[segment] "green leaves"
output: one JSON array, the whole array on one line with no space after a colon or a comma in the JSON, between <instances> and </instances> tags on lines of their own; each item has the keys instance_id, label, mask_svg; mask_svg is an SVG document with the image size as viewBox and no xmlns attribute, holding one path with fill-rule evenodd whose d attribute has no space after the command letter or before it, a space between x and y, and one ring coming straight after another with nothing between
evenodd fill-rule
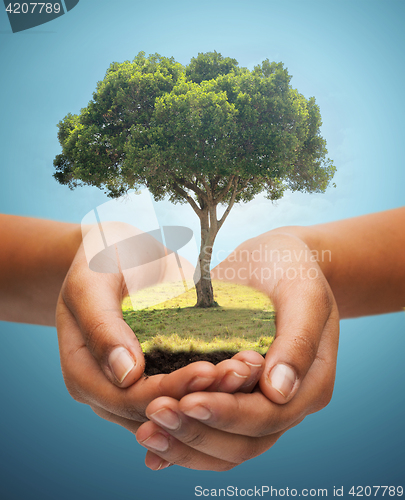
<instances>
[{"instance_id":1,"label":"green leaves","mask_svg":"<svg viewBox=\"0 0 405 500\"><path fill-rule=\"evenodd\" d=\"M215 52L201 53L198 54L197 58L192 58L189 64L186 68L186 75L188 80L192 82L199 83L215 79L219 76L228 74L232 72L237 72L238 68L238 62L232 58L224 58L221 54L214 51Z\"/></svg>"},{"instance_id":2,"label":"green leaves","mask_svg":"<svg viewBox=\"0 0 405 500\"><path fill-rule=\"evenodd\" d=\"M216 92L210 85L203 81L202 85L186 83L179 88L174 87L173 92L157 99L155 107L154 124L159 127L161 140L161 152L168 167L172 166L184 176L194 172L205 175L223 170L224 173L232 168L231 145L231 137L234 127L234 122L237 112L234 105L229 103L225 92Z\"/></svg>"},{"instance_id":3,"label":"green leaves","mask_svg":"<svg viewBox=\"0 0 405 500\"><path fill-rule=\"evenodd\" d=\"M111 63L104 79L98 83L92 101L77 115L68 114L59 124L58 136L63 152L55 158L56 180L73 188L80 184L94 185L104 190L111 197L119 196L126 190L146 185L157 200L169 194L170 200L184 202L191 193L202 208L205 198L228 204L235 190L234 201L248 201L261 191L265 191L270 199L279 199L286 189L323 193L336 171L333 163L327 159L326 141L320 136L321 116L314 98L307 99L289 85L291 77L282 64L266 60L251 71L239 67L236 59L226 58L217 52L201 53L185 67L173 59L154 54L147 57L141 51L132 62Z\"/></svg>"}]
</instances>

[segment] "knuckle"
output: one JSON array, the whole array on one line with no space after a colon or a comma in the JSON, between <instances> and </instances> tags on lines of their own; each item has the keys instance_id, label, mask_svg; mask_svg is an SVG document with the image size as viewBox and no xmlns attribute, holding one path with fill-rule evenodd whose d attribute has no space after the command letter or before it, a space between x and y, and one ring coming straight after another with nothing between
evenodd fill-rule
<instances>
[{"instance_id":1,"label":"knuckle","mask_svg":"<svg viewBox=\"0 0 405 500\"><path fill-rule=\"evenodd\" d=\"M99 320L98 322L93 324L89 326L86 332L86 343L90 351L95 352L93 353L98 353L101 349L106 340L107 323L103 320Z\"/></svg>"},{"instance_id":2,"label":"knuckle","mask_svg":"<svg viewBox=\"0 0 405 500\"><path fill-rule=\"evenodd\" d=\"M183 443L186 444L192 448L198 448L204 445L206 439L205 435L201 432L197 432L196 434L191 434L186 436L182 438Z\"/></svg>"},{"instance_id":3,"label":"knuckle","mask_svg":"<svg viewBox=\"0 0 405 500\"><path fill-rule=\"evenodd\" d=\"M82 403L86 403L86 401L82 393L77 385L73 382L65 378L65 385L70 396L77 402Z\"/></svg>"},{"instance_id":4,"label":"knuckle","mask_svg":"<svg viewBox=\"0 0 405 500\"><path fill-rule=\"evenodd\" d=\"M186 451L181 454L180 456L173 458L171 456L170 461L171 463L177 465L188 468L194 468L195 461L194 457L194 453L190 450L191 451Z\"/></svg>"},{"instance_id":5,"label":"knuckle","mask_svg":"<svg viewBox=\"0 0 405 500\"><path fill-rule=\"evenodd\" d=\"M238 427L239 421L238 416L236 415L231 415L226 419L222 419L220 425L221 430L227 432L233 433L236 428Z\"/></svg>"},{"instance_id":6,"label":"knuckle","mask_svg":"<svg viewBox=\"0 0 405 500\"><path fill-rule=\"evenodd\" d=\"M80 347L75 349L71 349L63 354L61 352L61 366L62 374L66 388L70 396L76 401L80 403L88 403L79 377L78 376L78 371L74 368L77 364L76 360L79 359L82 353L82 347Z\"/></svg>"},{"instance_id":7,"label":"knuckle","mask_svg":"<svg viewBox=\"0 0 405 500\"><path fill-rule=\"evenodd\" d=\"M326 395L321 395L323 396L319 397L317 401L314 405L314 407L312 413L318 412L319 411L323 409L329 404L331 397L332 396Z\"/></svg>"},{"instance_id":8,"label":"knuckle","mask_svg":"<svg viewBox=\"0 0 405 500\"><path fill-rule=\"evenodd\" d=\"M258 438L266 436L273 430L274 424L274 423L270 421L263 422L265 423L260 422L254 430L254 431L249 434L250 437L258 437Z\"/></svg>"},{"instance_id":9,"label":"knuckle","mask_svg":"<svg viewBox=\"0 0 405 500\"><path fill-rule=\"evenodd\" d=\"M249 438L252 439L259 437L267 436L271 432L273 431L274 423L274 417L271 415L264 415L258 412L251 420L248 428L242 433Z\"/></svg>"},{"instance_id":10,"label":"knuckle","mask_svg":"<svg viewBox=\"0 0 405 500\"><path fill-rule=\"evenodd\" d=\"M73 301L80 300L82 293L83 289L83 285L82 280L79 273L78 273L73 266L69 271L66 277L62 290L62 297L65 302L68 306Z\"/></svg>"},{"instance_id":11,"label":"knuckle","mask_svg":"<svg viewBox=\"0 0 405 500\"><path fill-rule=\"evenodd\" d=\"M300 291L303 296L311 298L311 301L318 313L326 315L332 310L333 304L333 298L330 290L325 278L323 276L315 280L304 280L299 283ZM296 286L293 282L289 286ZM284 291L288 294L288 288Z\"/></svg>"},{"instance_id":12,"label":"knuckle","mask_svg":"<svg viewBox=\"0 0 405 500\"><path fill-rule=\"evenodd\" d=\"M107 417L109 416L107 411L97 406L91 405L90 406L91 410L98 416L103 419L111 421L112 420Z\"/></svg>"},{"instance_id":13,"label":"knuckle","mask_svg":"<svg viewBox=\"0 0 405 500\"><path fill-rule=\"evenodd\" d=\"M315 304L317 305L318 309L321 313L328 313L331 311L333 304L333 300L329 291L324 282L320 283L313 283L309 285L311 287L310 292Z\"/></svg>"},{"instance_id":14,"label":"knuckle","mask_svg":"<svg viewBox=\"0 0 405 500\"><path fill-rule=\"evenodd\" d=\"M249 415L249 426L244 428L243 435L253 438L267 435L274 424L274 417L267 412L262 413L260 403L256 401L256 403L251 406L252 411ZM246 412L245 406L242 402L251 399L244 396L251 396L251 394L240 394L241 398L236 399L235 407L231 413L228 421L222 423L221 428L223 430L239 434L240 424L240 415Z\"/></svg>"},{"instance_id":15,"label":"knuckle","mask_svg":"<svg viewBox=\"0 0 405 500\"><path fill-rule=\"evenodd\" d=\"M256 439L254 438L247 438L245 442L241 447L238 454L237 459L237 463L242 463L256 457L259 453L256 446Z\"/></svg>"},{"instance_id":16,"label":"knuckle","mask_svg":"<svg viewBox=\"0 0 405 500\"><path fill-rule=\"evenodd\" d=\"M118 410L120 415L121 416L129 420L141 422L147 422L148 420L146 416L145 415L145 411L141 409L126 407L122 407Z\"/></svg>"},{"instance_id":17,"label":"knuckle","mask_svg":"<svg viewBox=\"0 0 405 500\"><path fill-rule=\"evenodd\" d=\"M328 391L328 392L324 394L323 400L322 402L323 408L324 408L329 405L330 401L331 403L332 395L332 391Z\"/></svg>"},{"instance_id":18,"label":"knuckle","mask_svg":"<svg viewBox=\"0 0 405 500\"><path fill-rule=\"evenodd\" d=\"M231 401L232 405L228 409L228 411L225 417L221 418L220 427L221 430L226 432L233 433L238 432L236 431L240 425L240 415L243 414L244 410L241 400L244 395L242 393L238 395L242 398L238 398L233 397ZM256 421L252 422L252 426L256 425Z\"/></svg>"},{"instance_id":19,"label":"knuckle","mask_svg":"<svg viewBox=\"0 0 405 500\"><path fill-rule=\"evenodd\" d=\"M223 462L217 466L215 470L216 470L219 472L225 472L231 470L237 466L239 464L227 462Z\"/></svg>"},{"instance_id":20,"label":"knuckle","mask_svg":"<svg viewBox=\"0 0 405 500\"><path fill-rule=\"evenodd\" d=\"M325 408L331 401L333 393L333 387L329 386L326 390L324 390L322 394L321 401L322 408Z\"/></svg>"},{"instance_id":21,"label":"knuckle","mask_svg":"<svg viewBox=\"0 0 405 500\"><path fill-rule=\"evenodd\" d=\"M131 421L144 422L148 421L148 420L144 412L140 406L134 405L125 404L123 400L116 401L118 400L113 401L106 395L97 394L95 398L90 395L89 400L104 410L113 414Z\"/></svg>"},{"instance_id":22,"label":"knuckle","mask_svg":"<svg viewBox=\"0 0 405 500\"><path fill-rule=\"evenodd\" d=\"M322 389L322 390L315 404L315 412L324 409L331 401L334 387L333 386L333 382L331 383L328 382Z\"/></svg>"},{"instance_id":23,"label":"knuckle","mask_svg":"<svg viewBox=\"0 0 405 500\"><path fill-rule=\"evenodd\" d=\"M297 359L313 362L316 357L318 349L318 344L317 340L313 337L313 333L306 328L302 328L299 334L293 337L292 342L291 341L293 354ZM298 374L299 376L302 374Z\"/></svg>"}]
</instances>

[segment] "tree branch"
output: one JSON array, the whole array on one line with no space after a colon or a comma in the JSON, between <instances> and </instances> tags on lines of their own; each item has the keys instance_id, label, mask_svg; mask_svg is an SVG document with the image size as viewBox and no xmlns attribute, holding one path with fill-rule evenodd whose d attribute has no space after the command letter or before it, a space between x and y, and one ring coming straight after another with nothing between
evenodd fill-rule
<instances>
[{"instance_id":1,"label":"tree branch","mask_svg":"<svg viewBox=\"0 0 405 500\"><path fill-rule=\"evenodd\" d=\"M196 177L203 185L206 191L208 199L208 202L212 202L213 200L212 192L210 188L210 187L202 176L196 175Z\"/></svg>"},{"instance_id":2,"label":"tree branch","mask_svg":"<svg viewBox=\"0 0 405 500\"><path fill-rule=\"evenodd\" d=\"M237 187L238 183L238 178L235 178L233 184L233 191L230 202L229 202L228 206L220 220L218 222L218 231L219 231L232 208L235 202L236 197L238 193Z\"/></svg>"},{"instance_id":3,"label":"tree branch","mask_svg":"<svg viewBox=\"0 0 405 500\"><path fill-rule=\"evenodd\" d=\"M210 232L215 235L213 236L215 237L219 229L218 226L217 216L217 212L216 209L217 205L213 204L212 204L208 206L209 212L210 228Z\"/></svg>"},{"instance_id":4,"label":"tree branch","mask_svg":"<svg viewBox=\"0 0 405 500\"><path fill-rule=\"evenodd\" d=\"M206 193L205 193L195 184L184 179L182 179L181 182L186 188L190 189L203 199L204 201L208 202L208 199Z\"/></svg>"},{"instance_id":5,"label":"tree branch","mask_svg":"<svg viewBox=\"0 0 405 500\"><path fill-rule=\"evenodd\" d=\"M218 184L219 180L220 180L220 176L216 175L210 182L211 188L212 193L214 193Z\"/></svg>"},{"instance_id":6,"label":"tree branch","mask_svg":"<svg viewBox=\"0 0 405 500\"><path fill-rule=\"evenodd\" d=\"M193 209L198 216L200 218L201 218L202 212L201 208L199 207L195 201L186 191L181 188L178 184L174 183L173 188L177 194L186 199Z\"/></svg>"},{"instance_id":7,"label":"tree branch","mask_svg":"<svg viewBox=\"0 0 405 500\"><path fill-rule=\"evenodd\" d=\"M250 179L245 180L245 182L244 182L239 190L237 190L237 194L241 193L246 187L249 181L249 180L252 181L256 178L253 177Z\"/></svg>"},{"instance_id":8,"label":"tree branch","mask_svg":"<svg viewBox=\"0 0 405 500\"><path fill-rule=\"evenodd\" d=\"M229 191L235 178L235 175L231 175L227 184L221 191L216 199L214 200L216 204L219 204Z\"/></svg>"}]
</instances>

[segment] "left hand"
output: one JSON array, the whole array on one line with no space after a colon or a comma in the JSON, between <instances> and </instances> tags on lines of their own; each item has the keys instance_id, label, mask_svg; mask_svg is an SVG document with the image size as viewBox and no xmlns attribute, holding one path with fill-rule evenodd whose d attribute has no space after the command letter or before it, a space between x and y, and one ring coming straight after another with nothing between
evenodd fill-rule
<instances>
[{"instance_id":1,"label":"left hand","mask_svg":"<svg viewBox=\"0 0 405 500\"><path fill-rule=\"evenodd\" d=\"M178 273L177 265L170 265L169 259L150 258L164 255L164 249L152 238L138 249L136 255L140 263L149 262L128 271L125 278L118 265L114 273L114 261L106 259L102 263L110 272L93 272L88 264L92 254L97 254L98 235L96 226L86 236L85 242L79 249L68 272L59 297L57 311L57 326L62 370L68 391L76 401L90 405L94 412L104 419L117 423L134 433L146 419L145 410L152 400L164 396L179 400L190 392L208 390L229 392L248 390L257 383L263 363L258 366L243 361L258 357L257 353L248 354L224 361L216 366L206 362L193 363L168 375L143 376L144 361L142 351L133 332L123 320L121 308L121 301L127 290L134 290L156 283L175 280ZM133 359L132 368L121 381L112 367L122 370L122 363L110 363L111 353L127 349ZM118 236L117 241L124 240L138 230L127 225L110 223L104 227L109 231L108 237ZM183 262L183 268L192 276L193 269L187 262ZM120 258L126 258L125 254L119 253ZM130 247L131 257L135 257Z\"/></svg>"}]
</instances>

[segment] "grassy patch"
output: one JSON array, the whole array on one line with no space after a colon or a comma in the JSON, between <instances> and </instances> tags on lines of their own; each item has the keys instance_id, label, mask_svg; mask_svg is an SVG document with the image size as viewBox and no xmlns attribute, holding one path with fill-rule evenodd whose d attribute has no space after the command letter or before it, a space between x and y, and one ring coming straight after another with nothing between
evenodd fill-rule
<instances>
[{"instance_id":1,"label":"grassy patch","mask_svg":"<svg viewBox=\"0 0 405 500\"><path fill-rule=\"evenodd\" d=\"M123 304L124 319L132 329L141 343L145 353L157 349L172 351L205 352L221 350L238 351L252 349L264 354L272 342L275 332L274 318L275 314L271 303L267 296L248 287L220 282L213 282L215 299L221 306L207 309L195 308L196 296L194 288L176 297L157 304L160 299L168 296L174 290L166 288L174 285L162 285L142 291L130 299L126 299ZM138 308L154 302L156 305L144 308ZM133 309L132 304L137 304L137 309Z\"/></svg>"}]
</instances>

